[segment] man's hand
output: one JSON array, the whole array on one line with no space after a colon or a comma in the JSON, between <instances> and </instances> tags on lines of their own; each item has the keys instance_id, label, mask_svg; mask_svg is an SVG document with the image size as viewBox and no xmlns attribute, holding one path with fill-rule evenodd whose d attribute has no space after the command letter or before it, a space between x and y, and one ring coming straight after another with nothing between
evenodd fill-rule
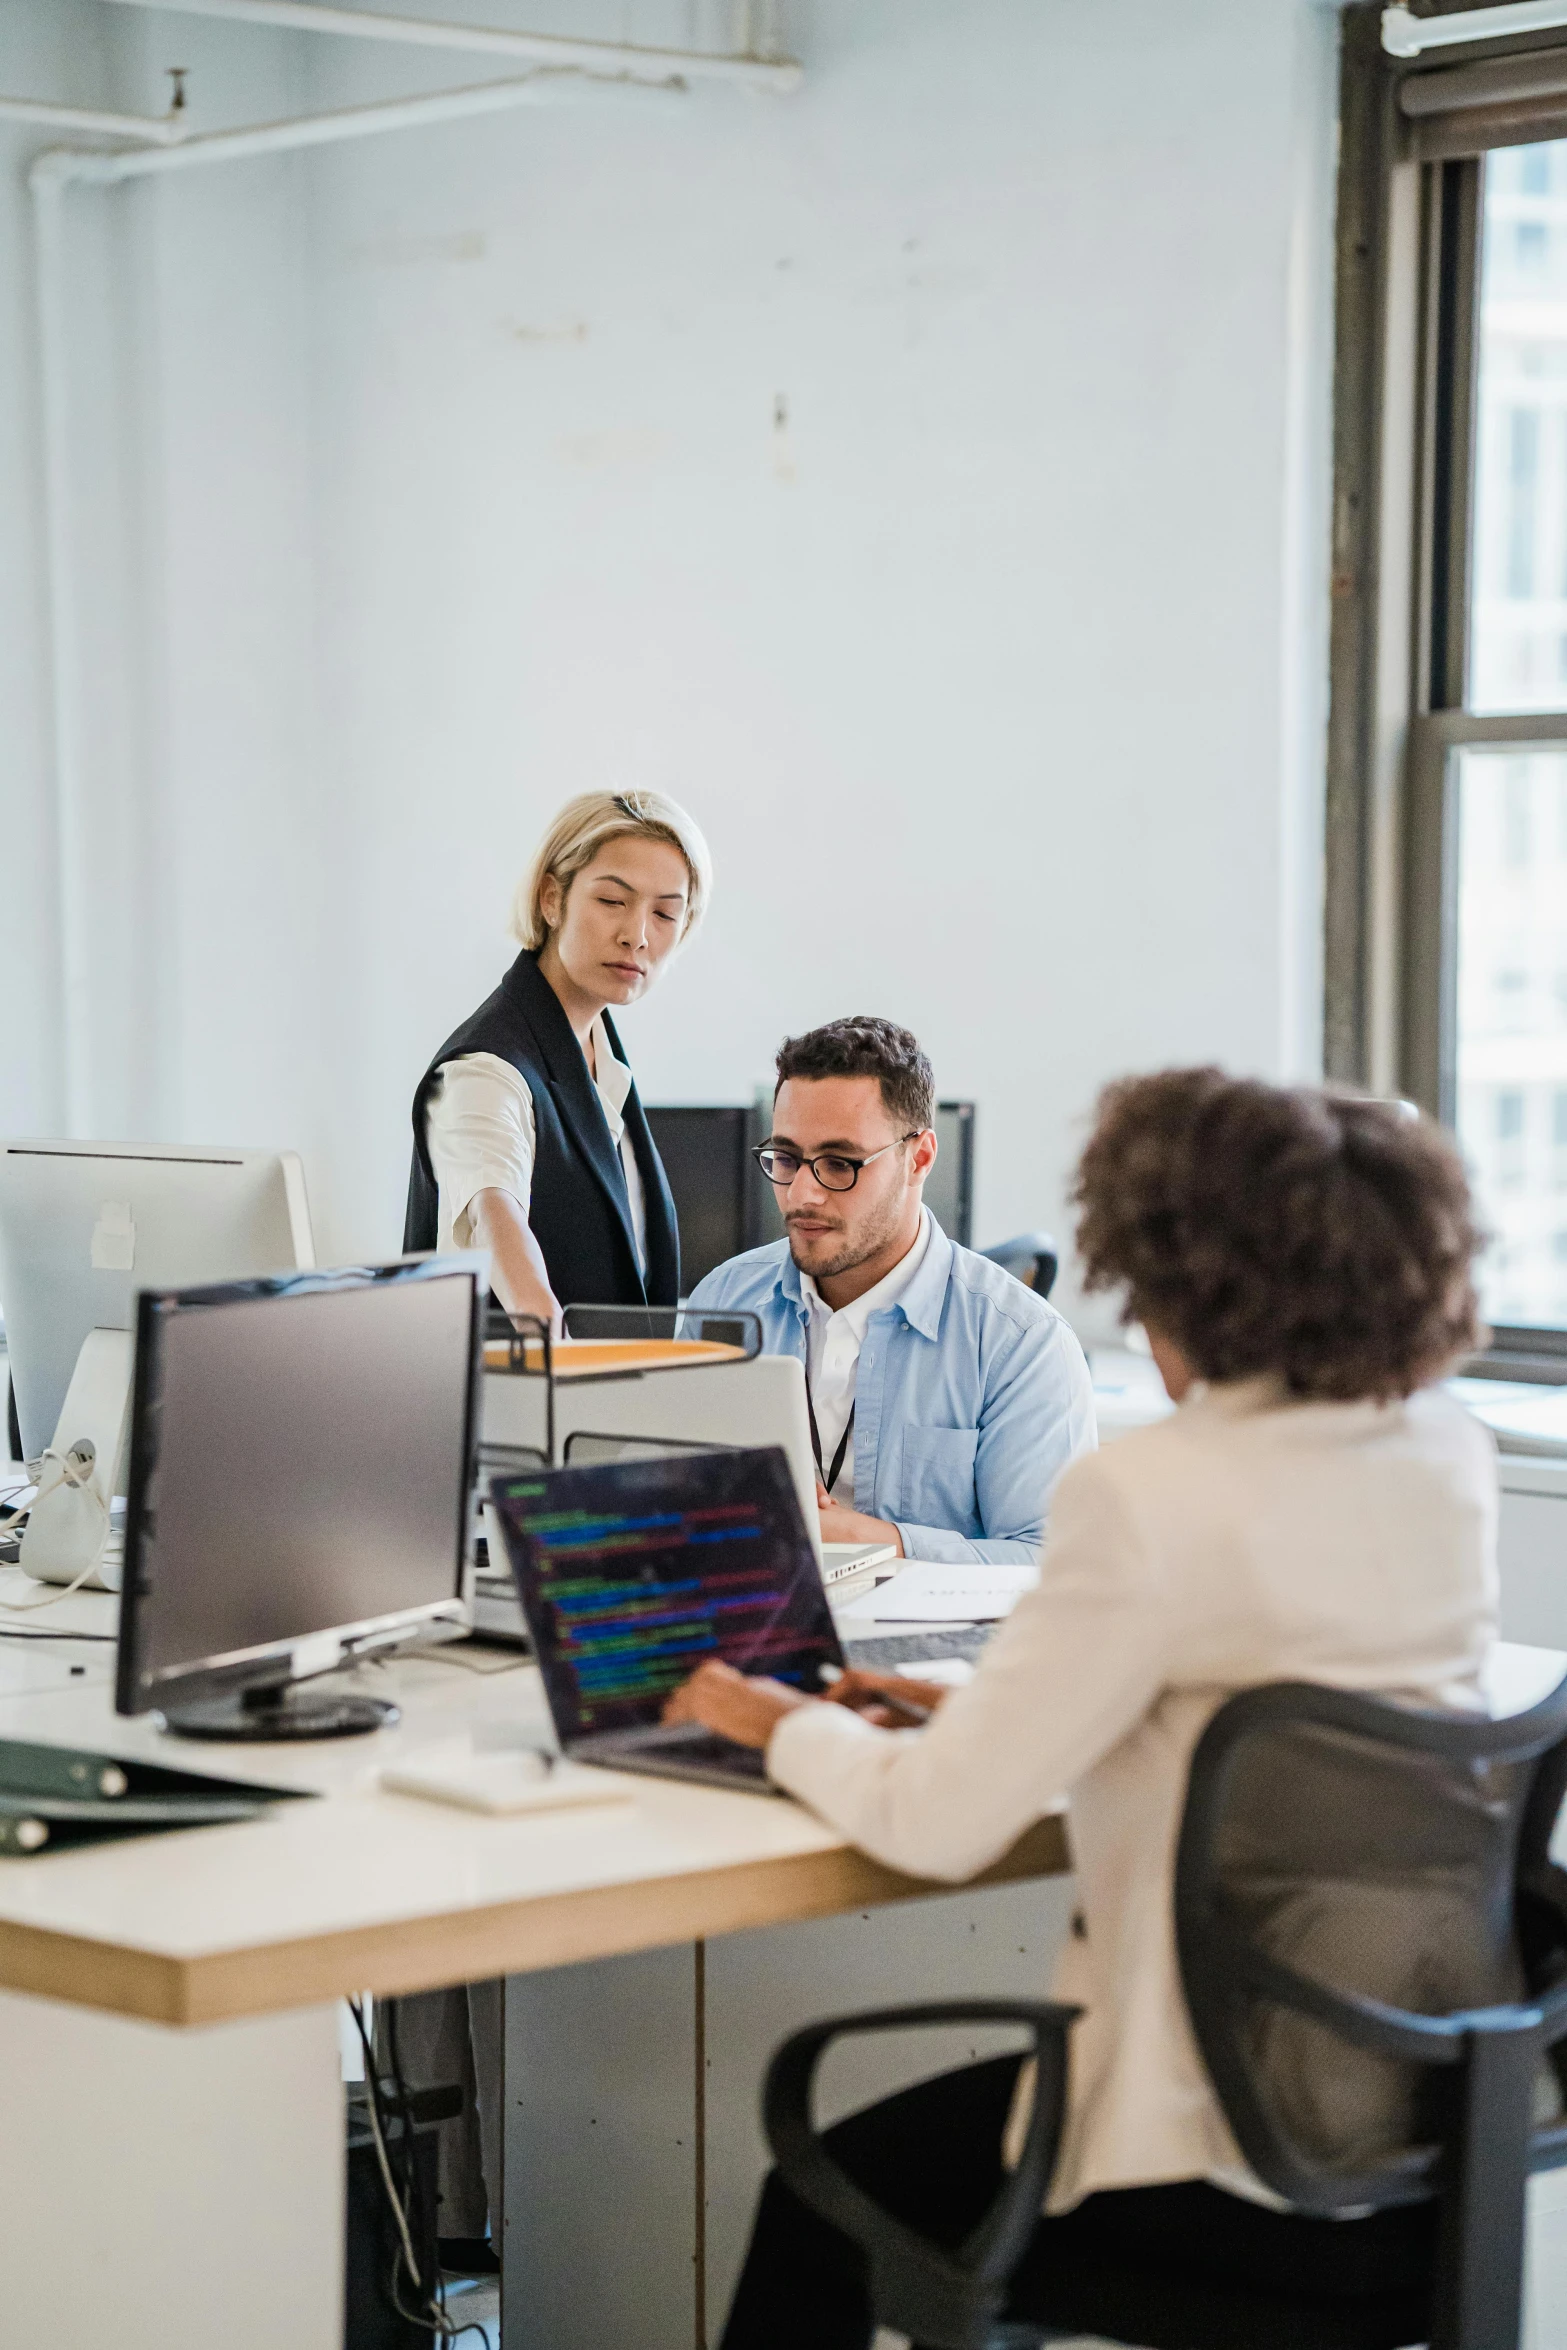
<instances>
[{"instance_id":1,"label":"man's hand","mask_svg":"<svg viewBox=\"0 0 1567 2350\"><path fill-rule=\"evenodd\" d=\"M784 1716L803 1705L819 1702L770 1678L750 1677L715 1659L705 1663L667 1700L662 1717L666 1723L697 1723L746 1747L764 1751L775 1727Z\"/></svg>"},{"instance_id":2,"label":"man's hand","mask_svg":"<svg viewBox=\"0 0 1567 2350\"><path fill-rule=\"evenodd\" d=\"M817 1480L817 1501L820 1514L820 1538L825 1543L882 1544L891 1546L900 1558L904 1555L900 1533L895 1525L847 1508L833 1501L823 1485Z\"/></svg>"}]
</instances>

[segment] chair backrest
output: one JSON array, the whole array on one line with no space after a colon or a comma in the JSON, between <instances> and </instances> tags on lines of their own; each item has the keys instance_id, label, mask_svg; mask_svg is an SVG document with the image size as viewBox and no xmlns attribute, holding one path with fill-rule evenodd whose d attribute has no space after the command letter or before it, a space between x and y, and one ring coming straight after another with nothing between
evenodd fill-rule
<instances>
[{"instance_id":1,"label":"chair backrest","mask_svg":"<svg viewBox=\"0 0 1567 2350\"><path fill-rule=\"evenodd\" d=\"M1059 1253L1055 1240L1047 1231L1033 1231L994 1245L980 1252L1041 1296L1048 1297L1054 1285L1059 1268Z\"/></svg>"},{"instance_id":2,"label":"chair backrest","mask_svg":"<svg viewBox=\"0 0 1567 2350\"><path fill-rule=\"evenodd\" d=\"M1194 1755L1177 1860L1176 1925L1186 1999L1202 2056L1243 2154L1259 2176L1298 2209L1330 2211L1420 2199L1431 2193L1455 2092L1451 2065L1421 2062L1417 2020L1506 2007L1567 1977L1567 1877L1549 1862L1548 1846L1567 1782L1567 1679L1541 1705L1509 1719L1436 1712L1302 1683L1245 1691L1216 1713ZM1538 2084L1535 2114L1545 2124L1562 2110L1553 2075ZM1339 1996L1310 2013L1310 1985Z\"/></svg>"}]
</instances>

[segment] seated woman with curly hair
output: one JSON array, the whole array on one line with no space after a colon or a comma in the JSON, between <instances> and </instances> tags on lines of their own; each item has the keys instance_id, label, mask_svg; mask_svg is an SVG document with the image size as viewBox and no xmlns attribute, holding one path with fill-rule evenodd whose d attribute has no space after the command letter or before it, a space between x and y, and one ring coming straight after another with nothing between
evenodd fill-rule
<instances>
[{"instance_id":1,"label":"seated woman with curly hair","mask_svg":"<svg viewBox=\"0 0 1567 2350\"><path fill-rule=\"evenodd\" d=\"M954 1691L851 1673L828 1702L707 1664L673 1701L679 1713L766 1751L770 1775L878 1859L913 1874L962 1881L993 1861L1067 1790L1080 1906L1054 1989L1086 2010L1073 2035L1068 2118L1050 2204L1012 2286L1011 2314L1049 2325L1082 2264L1168 2263L1317 2303L1428 2273L1432 2205L1337 2221L1281 2211L1245 2166L1208 2081L1185 2014L1172 1927L1173 1851L1193 1748L1219 1701L1237 1688L1291 1678L1444 1702L1470 1701L1495 1630L1497 1478L1490 1437L1435 1384L1479 1338L1471 1265L1479 1241L1461 1162L1441 1130L1405 1106L1309 1088L1281 1089L1205 1067L1126 1080L1107 1089L1078 1173L1079 1247L1090 1289L1122 1288L1179 1410L1068 1468L1057 1487L1041 1572L966 1686ZM997 2186L1018 2060L1002 2059L925 2083L839 2125L836 2151L874 2196L957 2240ZM872 2334L858 2254L773 2179L766 2186L723 2350L862 2350ZM877 1700L891 1688L939 1709L924 1730L893 1730Z\"/></svg>"}]
</instances>

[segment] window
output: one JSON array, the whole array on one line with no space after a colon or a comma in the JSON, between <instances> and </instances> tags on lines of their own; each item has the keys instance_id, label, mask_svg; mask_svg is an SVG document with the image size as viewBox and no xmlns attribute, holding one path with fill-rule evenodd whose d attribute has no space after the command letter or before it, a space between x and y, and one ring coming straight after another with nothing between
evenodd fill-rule
<instances>
[{"instance_id":1,"label":"window","mask_svg":"<svg viewBox=\"0 0 1567 2350\"><path fill-rule=\"evenodd\" d=\"M1335 450L1333 678L1329 760L1326 1057L1329 1074L1418 1099L1453 1127L1469 1162L1490 1244L1479 1279L1497 1350L1523 1372L1567 1380L1567 313L1567 26L1392 62L1381 51L1377 8L1351 4L1344 17Z\"/></svg>"}]
</instances>

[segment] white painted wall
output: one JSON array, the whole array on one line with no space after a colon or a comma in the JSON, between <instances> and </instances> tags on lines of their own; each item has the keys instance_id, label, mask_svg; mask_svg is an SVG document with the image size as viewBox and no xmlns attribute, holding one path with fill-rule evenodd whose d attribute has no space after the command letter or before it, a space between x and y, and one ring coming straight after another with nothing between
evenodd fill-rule
<instances>
[{"instance_id":1,"label":"white painted wall","mask_svg":"<svg viewBox=\"0 0 1567 2350\"><path fill-rule=\"evenodd\" d=\"M626 1029L648 1099L746 1097L783 1030L856 1008L906 1019L932 1050L942 1090L979 1100L979 1239L1061 1216L1065 1173L1094 1088L1118 1069L1200 1055L1266 1071L1309 1069L1316 1056L1335 20L1317 0L837 0L785 10L784 35L808 69L798 96L583 101L80 199L82 363L100 398L85 479L110 462L129 547L118 595L96 596L95 777L114 849L98 863L101 1128L300 1145L330 1251L390 1248L399 1235L408 1093L429 1051L496 979L512 877L560 797L609 777L676 789L711 831L720 889L705 935ZM196 109L223 121L434 85L443 61L57 0L0 0L0 86L81 86L37 29L65 5L116 26L99 77L122 103L158 104L157 69L191 63ZM46 844L35 554L24 529L0 544L0 721L19 754L4 839ZM21 933L0 1113L10 1127L52 1124L47 921ZM642 38L721 38L722 8L488 0L478 16ZM28 504L23 336L5 335L0 522ZM116 357L93 332L92 237L121 256ZM0 197L0 303L23 321L14 175Z\"/></svg>"}]
</instances>

